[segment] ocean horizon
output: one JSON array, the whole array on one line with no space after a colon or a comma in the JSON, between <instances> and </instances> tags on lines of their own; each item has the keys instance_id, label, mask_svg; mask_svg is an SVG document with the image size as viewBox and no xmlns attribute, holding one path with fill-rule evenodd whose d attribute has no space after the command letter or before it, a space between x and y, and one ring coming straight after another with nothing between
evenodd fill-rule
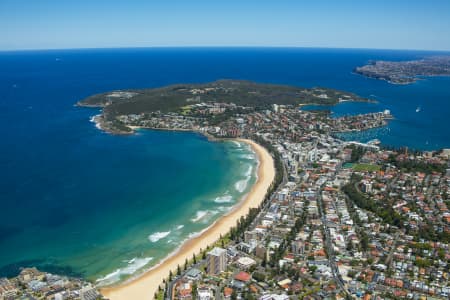
<instances>
[{"instance_id":1,"label":"ocean horizon","mask_svg":"<svg viewBox=\"0 0 450 300\"><path fill-rule=\"evenodd\" d=\"M450 77L425 78L411 85L397 85L353 74L353 69L372 60L411 60L443 52L388 50L305 48L145 48L15 51L0 52L0 132L3 137L0 152L1 179L0 244L0 276L13 276L21 267L36 266L44 270L78 276L108 284L127 278L153 265L177 249L182 242L205 229L235 205L249 190L256 180L256 156L248 145L237 142L212 142L195 133L142 130L131 136L116 136L99 131L90 120L100 110L73 106L76 102L92 94L121 89L157 87L177 83L200 83L223 79L241 79L306 87L322 86L352 92L378 101L374 103L349 102L319 109L330 109L334 116L380 111L389 109L395 117L386 127L359 133L345 134L341 138L365 141L377 138L385 145L426 150L450 148L450 135L447 118L450 113Z\"/></svg>"}]
</instances>

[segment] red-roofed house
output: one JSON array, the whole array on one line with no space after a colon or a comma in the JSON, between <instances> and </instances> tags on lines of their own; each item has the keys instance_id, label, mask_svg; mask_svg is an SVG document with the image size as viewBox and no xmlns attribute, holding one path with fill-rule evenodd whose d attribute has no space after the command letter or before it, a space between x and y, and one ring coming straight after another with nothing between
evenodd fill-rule
<instances>
[{"instance_id":1,"label":"red-roofed house","mask_svg":"<svg viewBox=\"0 0 450 300\"><path fill-rule=\"evenodd\" d=\"M241 271L240 273L239 271L239 273L235 275L234 279L242 282L246 282L250 281L251 277L251 275L249 273Z\"/></svg>"},{"instance_id":2,"label":"red-roofed house","mask_svg":"<svg viewBox=\"0 0 450 300\"><path fill-rule=\"evenodd\" d=\"M224 293L224 298L226 299L230 299L233 292L233 289L228 287L225 287L224 290L223 295Z\"/></svg>"}]
</instances>

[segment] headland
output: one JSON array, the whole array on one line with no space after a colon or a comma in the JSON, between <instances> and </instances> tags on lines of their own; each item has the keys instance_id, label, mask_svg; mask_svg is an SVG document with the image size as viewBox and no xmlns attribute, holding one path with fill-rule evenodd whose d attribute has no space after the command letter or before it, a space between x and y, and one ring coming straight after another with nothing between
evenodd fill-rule
<instances>
[{"instance_id":1,"label":"headland","mask_svg":"<svg viewBox=\"0 0 450 300\"><path fill-rule=\"evenodd\" d=\"M368 64L355 69L355 73L371 78L385 80L393 84L410 84L415 82L420 79L421 76L450 76L450 56L431 56L419 60L403 61L372 61Z\"/></svg>"},{"instance_id":2,"label":"headland","mask_svg":"<svg viewBox=\"0 0 450 300\"><path fill-rule=\"evenodd\" d=\"M297 107L301 105L314 103L322 105L333 105L344 101L377 102L352 93L321 87L305 88L283 85L278 85L239 80L218 80L218 81L202 84L180 84L150 89L140 89L115 91L93 95L78 102L77 106L102 108L102 113L93 118L98 127L107 132L117 134L130 134L134 132L132 126L136 126L156 129L161 128L183 130L197 130L188 124L181 126L162 126L162 124L155 124L152 119L164 117L175 117L182 122L187 121L200 127L205 126L215 126L239 114L245 115L252 112L272 109L273 105L280 106Z\"/></svg>"}]
</instances>

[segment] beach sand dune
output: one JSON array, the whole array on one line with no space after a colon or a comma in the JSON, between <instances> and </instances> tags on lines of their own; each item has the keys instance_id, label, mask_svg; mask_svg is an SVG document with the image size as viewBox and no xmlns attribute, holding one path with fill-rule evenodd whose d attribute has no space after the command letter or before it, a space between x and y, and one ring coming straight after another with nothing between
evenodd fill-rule
<instances>
[{"instance_id":1,"label":"beach sand dune","mask_svg":"<svg viewBox=\"0 0 450 300\"><path fill-rule=\"evenodd\" d=\"M250 191L241 202L234 207L230 212L219 219L211 226L200 235L193 238L185 242L177 252L139 277L117 286L102 288L101 292L104 296L112 300L152 300L164 278L167 278L170 270L175 271L178 265L182 266L186 258L191 260L193 253L199 253L200 249L206 249L208 245L213 244L221 235L225 235L241 216L245 216L248 212L250 208L257 207L263 200L268 189L273 181L275 174L274 163L270 154L261 146L250 140L239 139L239 141L244 142L250 145L258 156L259 163L258 168L258 179Z\"/></svg>"}]
</instances>

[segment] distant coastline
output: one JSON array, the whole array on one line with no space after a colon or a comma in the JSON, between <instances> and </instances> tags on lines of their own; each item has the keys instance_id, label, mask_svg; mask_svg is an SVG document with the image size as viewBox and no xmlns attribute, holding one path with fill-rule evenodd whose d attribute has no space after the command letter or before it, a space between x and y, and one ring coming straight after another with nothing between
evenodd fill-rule
<instances>
[{"instance_id":1,"label":"distant coastline","mask_svg":"<svg viewBox=\"0 0 450 300\"><path fill-rule=\"evenodd\" d=\"M354 71L357 74L370 78L384 80L392 84L405 85L414 83L422 78L419 77L446 76L450 76L450 56L440 55L442 56L430 56L420 60L402 61L385 61L379 60L375 61L371 61L366 65L360 67L356 67Z\"/></svg>"},{"instance_id":2,"label":"distant coastline","mask_svg":"<svg viewBox=\"0 0 450 300\"><path fill-rule=\"evenodd\" d=\"M256 154L258 159L258 175L257 180L248 194L243 197L240 202L235 205L232 210L220 218L201 233L185 242L173 253L143 274L118 285L102 288L101 293L105 296L113 300L144 299L152 300L154 295L162 281L169 275L169 271L175 271L178 265L182 265L186 259L190 259L194 253L199 253L200 249L205 249L219 239L220 235L226 235L231 227L235 225L237 220L248 213L249 209L259 206L264 199L267 191L271 185L275 177L274 161L270 154L261 146L253 141L246 139L236 139L237 141L246 143L252 147Z\"/></svg>"}]
</instances>

